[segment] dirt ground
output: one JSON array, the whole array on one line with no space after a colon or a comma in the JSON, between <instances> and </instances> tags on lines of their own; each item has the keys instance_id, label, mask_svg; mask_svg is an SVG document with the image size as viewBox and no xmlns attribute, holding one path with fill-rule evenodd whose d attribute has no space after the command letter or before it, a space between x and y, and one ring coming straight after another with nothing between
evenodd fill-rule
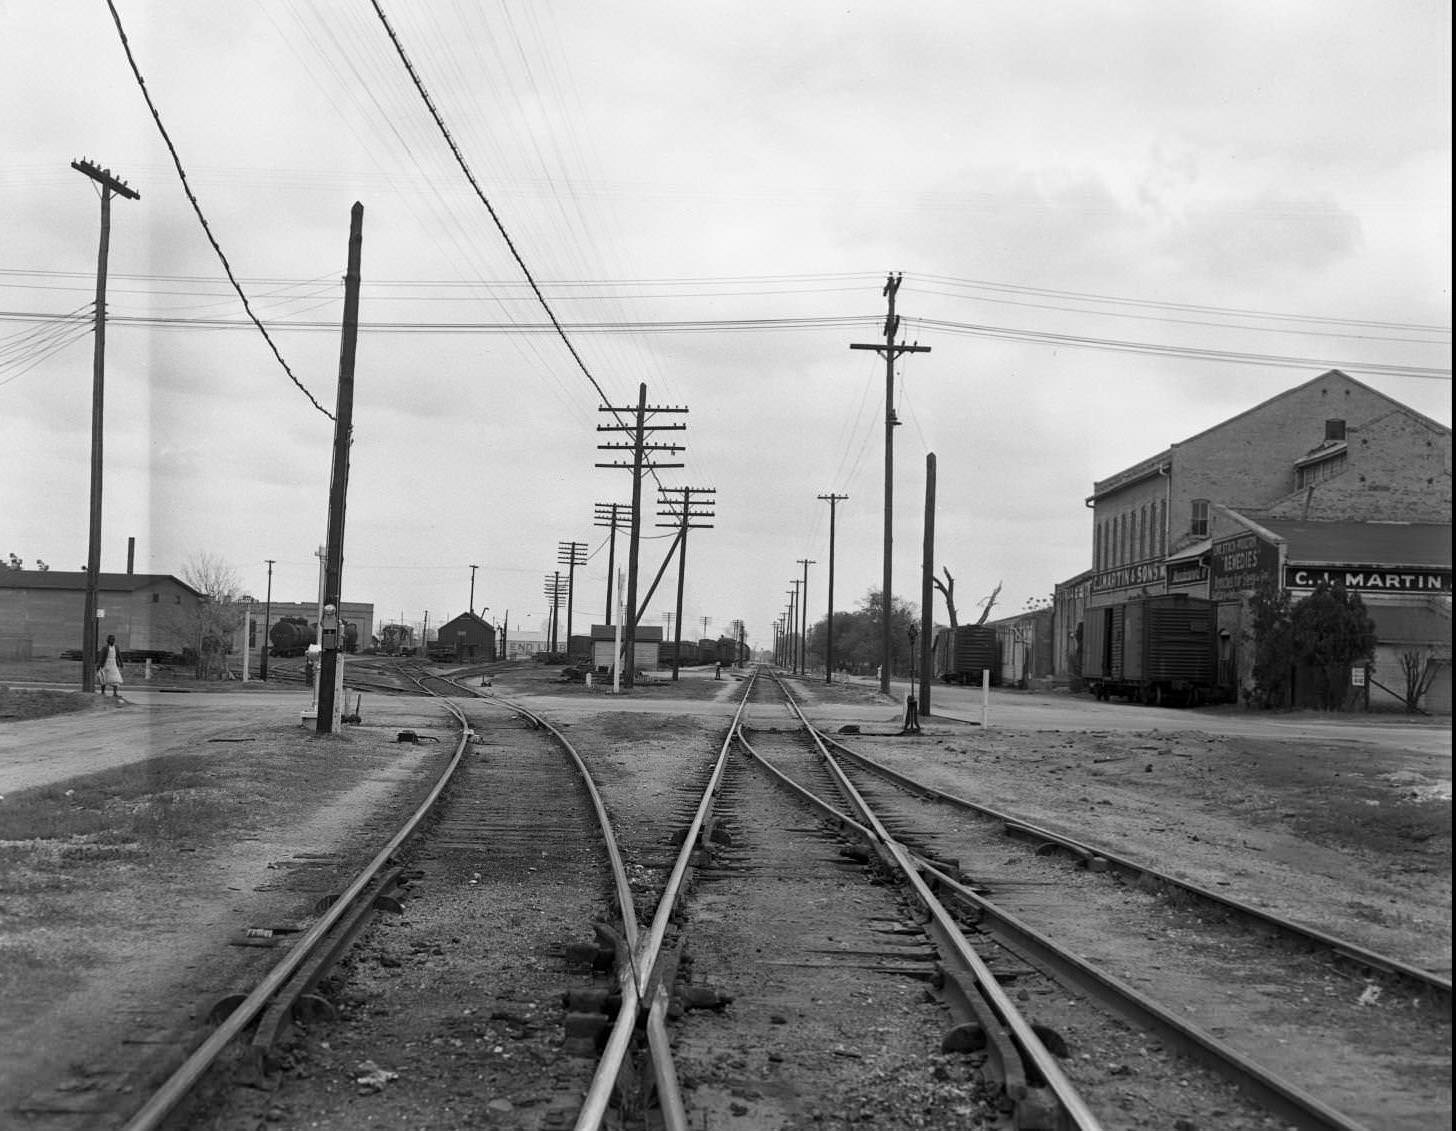
<instances>
[{"instance_id":1,"label":"dirt ground","mask_svg":"<svg viewBox=\"0 0 1456 1131\"><path fill-rule=\"evenodd\" d=\"M91 1111L98 1127L119 1126L128 1100L113 1093L121 1036L143 1032L162 1049L193 1031L211 1003L262 967L271 952L235 945L243 926L305 922L314 901L382 841L390 819L418 796L447 743L401 747L393 738L403 728L445 736L444 715L429 701L370 696L361 725L322 739L298 726L298 710L308 693L271 690L262 696L160 696L155 705L118 708L91 702L75 713L38 719L0 718L0 748L34 751L43 782L0 792L0 1107L0 1123L75 1127L74 1111ZM1451 817L1449 758L1369 746L1198 734L1014 731L931 722L919 738L861 737L852 741L866 753L903 766L946 789L1094 841L1429 968L1450 971ZM621 705L640 719L666 714L727 715L735 683L698 674L676 686L658 681L626 695L558 683L554 672L530 668L494 676L500 690L535 698L544 712L574 727L617 726L609 712ZM812 717L888 735L898 728L899 707L864 689L805 687ZM131 729L133 748L97 769L95 728L128 708L146 716Z\"/></svg>"}]
</instances>

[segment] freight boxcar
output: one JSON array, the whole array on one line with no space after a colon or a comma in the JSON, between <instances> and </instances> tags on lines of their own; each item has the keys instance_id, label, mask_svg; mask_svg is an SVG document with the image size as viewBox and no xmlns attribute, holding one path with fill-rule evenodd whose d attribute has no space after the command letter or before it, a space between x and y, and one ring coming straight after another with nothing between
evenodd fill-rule
<instances>
[{"instance_id":1,"label":"freight boxcar","mask_svg":"<svg viewBox=\"0 0 1456 1131\"><path fill-rule=\"evenodd\" d=\"M989 670L991 685L1000 686L1002 681L1001 642L999 634L993 627L980 625L966 625L951 629L946 629L937 634L933 646L934 674L944 682L980 685L983 680L983 671Z\"/></svg>"},{"instance_id":2,"label":"freight boxcar","mask_svg":"<svg viewBox=\"0 0 1456 1131\"><path fill-rule=\"evenodd\" d=\"M1218 697L1216 607L1209 601L1178 593L1133 599L1117 605L1087 609L1084 622L1083 679L1099 700L1117 696L1146 703L1195 705Z\"/></svg>"}]
</instances>

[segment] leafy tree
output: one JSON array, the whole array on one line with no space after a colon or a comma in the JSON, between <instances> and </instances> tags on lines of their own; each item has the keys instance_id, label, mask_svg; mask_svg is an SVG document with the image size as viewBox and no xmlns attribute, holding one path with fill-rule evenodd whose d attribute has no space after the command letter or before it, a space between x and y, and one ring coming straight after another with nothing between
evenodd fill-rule
<instances>
[{"instance_id":1,"label":"leafy tree","mask_svg":"<svg viewBox=\"0 0 1456 1131\"><path fill-rule=\"evenodd\" d=\"M1251 705L1265 709L1288 706L1292 692L1291 675L1295 658L1290 617L1289 593L1272 580L1264 580L1254 591L1249 601L1251 622L1248 634L1252 639L1253 649L1252 677L1253 687L1248 697Z\"/></svg>"},{"instance_id":2,"label":"leafy tree","mask_svg":"<svg viewBox=\"0 0 1456 1131\"><path fill-rule=\"evenodd\" d=\"M188 559L181 570L180 578L201 595L196 610L184 615L176 630L185 648L193 654L196 678L206 679L221 675L235 635L243 623L244 609L241 600L241 584L235 571L221 557L203 551Z\"/></svg>"},{"instance_id":3,"label":"leafy tree","mask_svg":"<svg viewBox=\"0 0 1456 1131\"><path fill-rule=\"evenodd\" d=\"M881 632L882 614L880 590L870 589L862 600L858 610L834 613L834 658L836 667L859 674L873 674L882 663L882 645ZM918 629L918 610L917 605L892 597L891 618L891 673L905 673L909 671L910 648L908 630L913 623ZM816 653L822 662L825 652L825 617L810 628L808 643L811 655Z\"/></svg>"},{"instance_id":4,"label":"leafy tree","mask_svg":"<svg viewBox=\"0 0 1456 1131\"><path fill-rule=\"evenodd\" d=\"M1311 594L1295 604L1289 615L1295 658L1312 669L1316 682L1317 698L1323 709L1336 710L1343 705L1348 685L1349 668L1357 661L1367 659L1372 655L1376 640L1374 625L1359 594L1350 592L1340 585L1334 586L1321 582Z\"/></svg>"}]
</instances>

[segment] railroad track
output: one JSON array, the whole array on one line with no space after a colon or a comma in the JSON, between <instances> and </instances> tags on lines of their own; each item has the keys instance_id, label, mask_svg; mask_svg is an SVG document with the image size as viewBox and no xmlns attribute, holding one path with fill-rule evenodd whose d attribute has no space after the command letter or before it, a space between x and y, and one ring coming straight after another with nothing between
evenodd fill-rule
<instances>
[{"instance_id":1,"label":"railroad track","mask_svg":"<svg viewBox=\"0 0 1456 1131\"><path fill-rule=\"evenodd\" d=\"M326 1043L305 1042L303 1073L334 1079L365 1067L437 1078L462 1125L507 1118L520 1127L688 1129L746 1117L746 1125L782 1126L841 1117L879 1126L991 1125L1008 1110L1021 1127L1173 1127L1213 1113L1223 1126L1264 1126L1269 1113L1299 1128L1361 1126L1216 1039L1212 1043L1156 1002L1106 1007L1131 988L1040 941L975 888L1018 887L966 876L972 846L926 815L928 802L859 769L835 770L824 738L780 704L769 708L788 727L748 728L746 714L777 694L750 681L712 758L672 757L672 769L650 781L658 811L644 817L643 780L613 769L601 750L580 753L547 719L504 697L421 669L409 676L423 692L448 696L460 731L455 751L425 805L127 1127L160 1127L241 1034L254 1033L245 1065L262 1072L276 1063L279 1034L341 961L347 993L369 1003L368 1018L347 1014ZM419 1090L383 1083L367 1102L369 1119L417 1119ZM346 1097L326 1096L289 1113L319 1127L351 1125ZM1192 1040L1213 1070L1201 1074L1180 1057ZM634 814L626 837L612 825L609 808ZM1069 867L1062 847L1059 870L1102 885L1109 879ZM371 1049L393 1049L389 1070L364 1055Z\"/></svg>"},{"instance_id":2,"label":"railroad track","mask_svg":"<svg viewBox=\"0 0 1456 1131\"><path fill-rule=\"evenodd\" d=\"M1212 1070L1290 1124L1301 1127L1425 1127L1449 1113L1450 980L1169 876L1155 868L938 791L867 757L815 729L794 704L791 709L815 746L814 759L837 763L844 785L881 814L886 835L913 853L922 872L980 931L1173 1050ZM1381 1009L1364 1008L1362 1002L1382 1001Z\"/></svg>"}]
</instances>

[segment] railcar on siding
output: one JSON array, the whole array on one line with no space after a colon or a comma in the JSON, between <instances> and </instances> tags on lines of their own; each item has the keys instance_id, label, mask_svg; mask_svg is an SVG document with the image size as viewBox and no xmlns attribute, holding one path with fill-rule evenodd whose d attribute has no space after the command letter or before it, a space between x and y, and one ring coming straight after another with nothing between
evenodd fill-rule
<instances>
[{"instance_id":1,"label":"railcar on siding","mask_svg":"<svg viewBox=\"0 0 1456 1131\"><path fill-rule=\"evenodd\" d=\"M1084 622L1083 678L1094 695L1102 701L1114 696L1157 705L1193 705L1222 698L1218 682L1218 642L1214 602L1181 594L1168 594L1131 599L1123 603L1087 609Z\"/></svg>"}]
</instances>

